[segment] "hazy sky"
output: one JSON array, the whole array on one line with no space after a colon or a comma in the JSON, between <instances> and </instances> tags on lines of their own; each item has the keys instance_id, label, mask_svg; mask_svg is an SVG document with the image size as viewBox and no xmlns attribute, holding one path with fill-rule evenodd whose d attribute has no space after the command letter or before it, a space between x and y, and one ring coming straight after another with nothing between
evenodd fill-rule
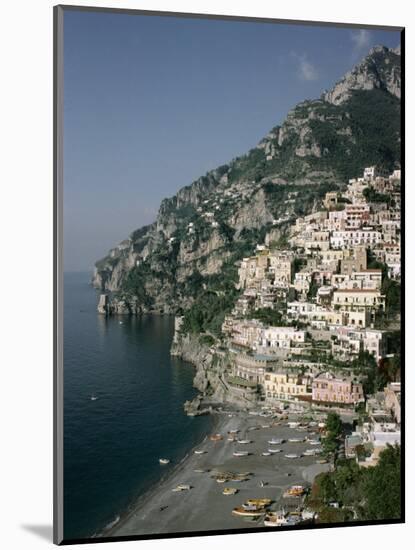
<instances>
[{"instance_id":1,"label":"hazy sky","mask_svg":"<svg viewBox=\"0 0 415 550\"><path fill-rule=\"evenodd\" d=\"M371 46L379 43L393 48L399 44L399 33L390 31L357 30L277 24L154 17L70 11L64 14L64 269L68 271L90 270L96 260L135 229L154 220L161 200L208 171L253 147L275 125L282 122L288 110L301 100L318 97L368 52Z\"/></svg>"}]
</instances>

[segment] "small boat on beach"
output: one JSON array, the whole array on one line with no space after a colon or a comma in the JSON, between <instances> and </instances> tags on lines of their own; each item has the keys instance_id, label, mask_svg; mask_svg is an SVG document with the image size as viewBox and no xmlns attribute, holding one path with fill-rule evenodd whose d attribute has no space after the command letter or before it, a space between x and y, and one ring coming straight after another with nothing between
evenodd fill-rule
<instances>
[{"instance_id":1,"label":"small boat on beach","mask_svg":"<svg viewBox=\"0 0 415 550\"><path fill-rule=\"evenodd\" d=\"M295 459L300 458L300 455L293 453L289 453L285 455L285 458L291 459Z\"/></svg>"},{"instance_id":2,"label":"small boat on beach","mask_svg":"<svg viewBox=\"0 0 415 550\"><path fill-rule=\"evenodd\" d=\"M300 443L304 442L304 439L302 438L290 438L289 437L288 442L295 443Z\"/></svg>"},{"instance_id":3,"label":"small boat on beach","mask_svg":"<svg viewBox=\"0 0 415 550\"><path fill-rule=\"evenodd\" d=\"M283 498L294 497L299 497L303 495L305 491L305 487L301 485L294 485L290 487L283 493Z\"/></svg>"},{"instance_id":4,"label":"small boat on beach","mask_svg":"<svg viewBox=\"0 0 415 550\"><path fill-rule=\"evenodd\" d=\"M249 454L249 452L245 451L234 451L233 454L233 456L237 457L241 457L248 456Z\"/></svg>"},{"instance_id":5,"label":"small boat on beach","mask_svg":"<svg viewBox=\"0 0 415 550\"><path fill-rule=\"evenodd\" d=\"M302 453L304 457L305 456L314 456L316 451L314 450L316 449L307 449Z\"/></svg>"},{"instance_id":6,"label":"small boat on beach","mask_svg":"<svg viewBox=\"0 0 415 550\"><path fill-rule=\"evenodd\" d=\"M278 511L272 512L267 513L264 519L264 526L269 527L280 527L287 524L287 521L286 512L282 510Z\"/></svg>"},{"instance_id":7,"label":"small boat on beach","mask_svg":"<svg viewBox=\"0 0 415 550\"><path fill-rule=\"evenodd\" d=\"M272 439L268 440L268 444L275 445L280 445L284 443L284 439L278 438L270 438Z\"/></svg>"},{"instance_id":8,"label":"small boat on beach","mask_svg":"<svg viewBox=\"0 0 415 550\"><path fill-rule=\"evenodd\" d=\"M187 484L180 484L171 490L174 492L178 492L187 491L191 489L191 486Z\"/></svg>"},{"instance_id":9,"label":"small boat on beach","mask_svg":"<svg viewBox=\"0 0 415 550\"><path fill-rule=\"evenodd\" d=\"M272 499L266 498L256 498L252 499L248 499L243 505L245 507L254 506L262 508L268 506L272 505Z\"/></svg>"},{"instance_id":10,"label":"small boat on beach","mask_svg":"<svg viewBox=\"0 0 415 550\"><path fill-rule=\"evenodd\" d=\"M265 508L252 510L248 510L242 507L237 507L232 510L232 515L244 517L252 517L254 518L259 517L263 514L267 512Z\"/></svg>"},{"instance_id":11,"label":"small boat on beach","mask_svg":"<svg viewBox=\"0 0 415 550\"><path fill-rule=\"evenodd\" d=\"M321 445L321 441L317 439L309 439L308 442L311 445Z\"/></svg>"},{"instance_id":12,"label":"small boat on beach","mask_svg":"<svg viewBox=\"0 0 415 550\"><path fill-rule=\"evenodd\" d=\"M196 450L195 449L194 454L199 455L205 454L208 451L202 450Z\"/></svg>"},{"instance_id":13,"label":"small boat on beach","mask_svg":"<svg viewBox=\"0 0 415 550\"><path fill-rule=\"evenodd\" d=\"M243 439L241 440L237 440L238 443L243 444L249 444L253 442L251 440Z\"/></svg>"},{"instance_id":14,"label":"small boat on beach","mask_svg":"<svg viewBox=\"0 0 415 550\"><path fill-rule=\"evenodd\" d=\"M320 464L326 464L328 462L327 459L319 459L315 461L317 462L315 463Z\"/></svg>"},{"instance_id":15,"label":"small boat on beach","mask_svg":"<svg viewBox=\"0 0 415 550\"><path fill-rule=\"evenodd\" d=\"M223 438L224 437L220 434L213 434L208 438L212 441L221 441Z\"/></svg>"},{"instance_id":16,"label":"small boat on beach","mask_svg":"<svg viewBox=\"0 0 415 550\"><path fill-rule=\"evenodd\" d=\"M161 458L160 457L159 462L162 465L166 465L170 463L170 459L165 458Z\"/></svg>"},{"instance_id":17,"label":"small boat on beach","mask_svg":"<svg viewBox=\"0 0 415 550\"><path fill-rule=\"evenodd\" d=\"M270 454L274 454L282 452L282 449L278 448L278 449L269 448L268 451Z\"/></svg>"},{"instance_id":18,"label":"small boat on beach","mask_svg":"<svg viewBox=\"0 0 415 550\"><path fill-rule=\"evenodd\" d=\"M207 473L211 470L208 469L198 468L193 470L196 473Z\"/></svg>"},{"instance_id":19,"label":"small boat on beach","mask_svg":"<svg viewBox=\"0 0 415 550\"><path fill-rule=\"evenodd\" d=\"M226 489L225 487L222 494L225 495L235 495L238 491L238 489L236 488L227 487Z\"/></svg>"},{"instance_id":20,"label":"small boat on beach","mask_svg":"<svg viewBox=\"0 0 415 550\"><path fill-rule=\"evenodd\" d=\"M264 456L271 456L272 453L268 451L263 452L261 453L263 457Z\"/></svg>"}]
</instances>

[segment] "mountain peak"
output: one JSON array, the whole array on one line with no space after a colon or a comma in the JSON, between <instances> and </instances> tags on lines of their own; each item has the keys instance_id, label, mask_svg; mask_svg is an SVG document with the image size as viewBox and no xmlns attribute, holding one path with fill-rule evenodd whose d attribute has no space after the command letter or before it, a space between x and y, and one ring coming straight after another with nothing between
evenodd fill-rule
<instances>
[{"instance_id":1,"label":"mountain peak","mask_svg":"<svg viewBox=\"0 0 415 550\"><path fill-rule=\"evenodd\" d=\"M382 45L377 45L371 48L367 56L341 79L335 85L331 90L323 93L323 99L328 102L335 105L340 105L350 98L354 90L361 90L384 89L399 99L401 95L401 78L400 55L400 47L394 49L390 49Z\"/></svg>"}]
</instances>

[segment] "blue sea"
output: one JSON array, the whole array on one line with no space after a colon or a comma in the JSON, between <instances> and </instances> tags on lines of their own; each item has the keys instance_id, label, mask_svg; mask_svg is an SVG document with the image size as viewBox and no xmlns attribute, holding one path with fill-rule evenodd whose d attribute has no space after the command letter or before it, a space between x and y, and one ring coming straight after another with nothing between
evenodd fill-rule
<instances>
[{"instance_id":1,"label":"blue sea","mask_svg":"<svg viewBox=\"0 0 415 550\"><path fill-rule=\"evenodd\" d=\"M195 445L204 438L212 425L209 417L188 418L183 411L183 402L195 396L196 391L192 386L194 370L191 365L168 355L173 334L173 318L166 316L146 316L138 317L116 316L107 318L96 313L97 294L90 284L91 273L66 273L64 279L64 539L90 537L99 532L127 511L140 495L154 484ZM159 457L171 458L171 466L159 466Z\"/></svg>"}]
</instances>

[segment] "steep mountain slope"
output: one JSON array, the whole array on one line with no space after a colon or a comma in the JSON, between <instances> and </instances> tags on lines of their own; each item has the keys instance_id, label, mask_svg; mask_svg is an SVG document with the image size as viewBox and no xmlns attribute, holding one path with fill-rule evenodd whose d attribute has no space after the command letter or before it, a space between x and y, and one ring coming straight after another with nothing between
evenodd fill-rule
<instances>
[{"instance_id":1,"label":"steep mountain slope","mask_svg":"<svg viewBox=\"0 0 415 550\"><path fill-rule=\"evenodd\" d=\"M127 313L150 311L171 313L186 309L196 300L213 300L212 308L225 312L234 299L235 263L243 256L252 252L256 244L267 238L283 245L285 230L292 219L318 208L326 191L337 188L349 178L360 174L365 166L374 164L381 165L390 170L400 166L400 51L379 46L372 49L364 60L319 99L302 102L289 112L283 124L276 127L251 151L208 173L180 191L173 197L162 201L156 221L134 232L96 264L93 282L96 287L111 292L111 302L100 311Z\"/></svg>"}]
</instances>

